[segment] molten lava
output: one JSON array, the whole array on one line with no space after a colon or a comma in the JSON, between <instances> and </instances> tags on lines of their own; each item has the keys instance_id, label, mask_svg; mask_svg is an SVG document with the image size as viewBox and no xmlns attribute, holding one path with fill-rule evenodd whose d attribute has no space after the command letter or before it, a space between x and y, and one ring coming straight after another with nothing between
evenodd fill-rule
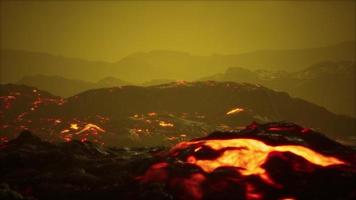
<instances>
[{"instance_id":1,"label":"molten lava","mask_svg":"<svg viewBox=\"0 0 356 200\"><path fill-rule=\"evenodd\" d=\"M75 133L77 135L89 130L94 131L94 133L103 132L104 132L106 131L97 125L90 123L89 123L85 125L84 128L79 131Z\"/></svg>"},{"instance_id":2,"label":"molten lava","mask_svg":"<svg viewBox=\"0 0 356 200\"><path fill-rule=\"evenodd\" d=\"M239 113L244 111L244 109L242 108L235 108L231 110L226 113L226 115L230 115Z\"/></svg>"},{"instance_id":3,"label":"molten lava","mask_svg":"<svg viewBox=\"0 0 356 200\"><path fill-rule=\"evenodd\" d=\"M302 173L308 174L320 169L330 167L328 166L341 167L348 166L349 162L340 159L336 157L324 155L305 146L285 144L279 145L270 145L258 139L245 138L240 135L237 137L224 138L224 136L214 135L213 136L191 141L181 142L174 146L167 154L162 154L167 156L165 160L155 164L150 167L143 176L137 177L142 183L155 182L164 182L174 191L179 191L180 199L203 199L209 196L209 192L212 190L217 193L224 190L229 191L229 187L236 187L234 191L243 193L246 199L263 199L267 196L273 196L275 191L281 191L278 199L295 199L293 194L288 192L289 186L284 184L283 176L277 174L282 173L289 174L292 170L298 177ZM289 126L285 125L280 127L275 125L280 129L274 131L284 130L293 132ZM269 131L270 126L264 129ZM279 165L279 162L287 164ZM292 126L296 129L300 127ZM295 180L288 180L292 182Z\"/></svg>"},{"instance_id":4,"label":"molten lava","mask_svg":"<svg viewBox=\"0 0 356 200\"><path fill-rule=\"evenodd\" d=\"M160 121L159 124L161 127L174 127L174 124L170 123L171 122Z\"/></svg>"},{"instance_id":5,"label":"molten lava","mask_svg":"<svg viewBox=\"0 0 356 200\"><path fill-rule=\"evenodd\" d=\"M262 166L266 161L270 153L275 152L289 152L302 157L315 165L324 166L345 164L346 163L334 157L329 156L325 156L312 150L302 146L294 145L270 146L258 140L252 139L242 139L216 140L206 140L191 142L185 142L178 144L174 151L193 145L199 145L195 148L195 152L199 152L204 147L209 147L217 152L221 152L221 155L214 159L200 159L193 155L191 155L187 158L187 162L198 166L206 172L209 173L220 167L235 167L241 174L246 176L251 175L257 175L264 180L272 183Z\"/></svg>"},{"instance_id":6,"label":"molten lava","mask_svg":"<svg viewBox=\"0 0 356 200\"><path fill-rule=\"evenodd\" d=\"M78 130L79 129L78 124L74 123L72 123L71 125L70 123L70 128L76 130Z\"/></svg>"}]
</instances>

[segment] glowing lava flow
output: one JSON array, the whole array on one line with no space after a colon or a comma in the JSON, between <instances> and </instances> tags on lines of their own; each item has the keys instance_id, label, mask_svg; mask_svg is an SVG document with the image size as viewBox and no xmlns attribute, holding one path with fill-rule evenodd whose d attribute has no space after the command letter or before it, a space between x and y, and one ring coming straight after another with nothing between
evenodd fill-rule
<instances>
[{"instance_id":1,"label":"glowing lava flow","mask_svg":"<svg viewBox=\"0 0 356 200\"><path fill-rule=\"evenodd\" d=\"M105 130L98 126L94 124L88 123L90 124L86 124L84 128L79 131L75 133L73 133L77 135L89 130L91 130L95 131L96 134L98 132L96 131L101 132L105 132Z\"/></svg>"},{"instance_id":2,"label":"glowing lava flow","mask_svg":"<svg viewBox=\"0 0 356 200\"><path fill-rule=\"evenodd\" d=\"M245 110L242 108L236 108L234 109L233 109L227 112L226 115L230 115L242 112L243 111Z\"/></svg>"},{"instance_id":3,"label":"glowing lava flow","mask_svg":"<svg viewBox=\"0 0 356 200\"><path fill-rule=\"evenodd\" d=\"M220 156L212 160L206 159L198 159L193 155L187 156L187 162L198 166L206 172L209 173L220 167L235 167L241 174L246 176L251 175L257 175L268 183L274 183L269 178L265 170L262 166L268 158L269 153L274 152L290 152L301 157L316 165L324 166L345 164L346 163L334 157L329 156L325 156L305 147L296 145L292 145L270 146L260 141L253 139L231 139L227 140L207 140L188 142L182 142L172 149L173 152L177 150L183 149L192 145L199 145L194 151L197 152L202 149L203 146L209 147L217 152L222 152Z\"/></svg>"},{"instance_id":4,"label":"glowing lava flow","mask_svg":"<svg viewBox=\"0 0 356 200\"><path fill-rule=\"evenodd\" d=\"M298 145L287 145L271 146L257 139L237 138L232 139L206 139L177 143L166 155L169 159L153 165L149 168L143 176L137 178L143 183L154 181L159 182L164 182L175 191L178 187L182 192L178 199L204 199L204 196L210 194L204 192L213 190L219 192L223 191L230 188L229 184L235 185L244 190L245 198L249 200L264 199L264 197L270 195L267 190L262 189L261 183L268 187L281 191L288 185L284 182L272 175L269 167L272 166L269 162L271 158L271 154L276 152L279 153L288 152L294 154L303 158L311 164L303 163L307 167L313 165L325 167L333 165L342 165L347 163L335 157L323 155L304 146ZM200 168L205 174L195 170L186 170L187 174L181 172L175 173L175 169L183 170L184 168L179 168L183 162ZM211 173L222 166L228 168L222 173ZM238 172L238 179L233 173L227 174L228 171L233 172ZM257 176L262 182L258 182L254 178L248 176ZM277 170L287 170L287 175L290 169L286 168L276 169ZM281 199L288 199L283 197L288 193L281 195ZM237 194L240 194L241 190L236 190ZM293 194L290 198L294 199Z\"/></svg>"},{"instance_id":5,"label":"glowing lava flow","mask_svg":"<svg viewBox=\"0 0 356 200\"><path fill-rule=\"evenodd\" d=\"M82 122L80 126L78 123L71 123L69 128L67 128L61 131L62 137L64 140L68 142L73 140L74 139L80 139L81 143L82 142L88 141L91 137L93 139L92 141L96 143L99 142L100 137L99 135L100 133L104 133L107 131L106 130L93 123L89 123L85 125L84 125ZM101 142L99 143L103 144L105 143ZM97 137L98 135L99 137L99 138Z\"/></svg>"},{"instance_id":6,"label":"glowing lava flow","mask_svg":"<svg viewBox=\"0 0 356 200\"><path fill-rule=\"evenodd\" d=\"M160 121L159 124L161 127L174 127L174 124L168 122L162 121Z\"/></svg>"}]
</instances>

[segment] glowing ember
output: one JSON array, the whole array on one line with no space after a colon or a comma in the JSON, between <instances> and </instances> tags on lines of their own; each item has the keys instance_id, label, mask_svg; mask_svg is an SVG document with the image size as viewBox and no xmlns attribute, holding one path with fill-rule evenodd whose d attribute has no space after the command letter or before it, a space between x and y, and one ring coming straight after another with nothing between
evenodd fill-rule
<instances>
[{"instance_id":1,"label":"glowing ember","mask_svg":"<svg viewBox=\"0 0 356 200\"><path fill-rule=\"evenodd\" d=\"M263 199L263 197L260 193L259 194L256 190L255 186L251 184L247 184L246 187L246 199L251 200L256 200Z\"/></svg>"},{"instance_id":2,"label":"glowing ember","mask_svg":"<svg viewBox=\"0 0 356 200\"><path fill-rule=\"evenodd\" d=\"M79 129L78 124L74 123L72 123L71 125L70 123L70 128L76 130L78 130Z\"/></svg>"},{"instance_id":3,"label":"glowing ember","mask_svg":"<svg viewBox=\"0 0 356 200\"><path fill-rule=\"evenodd\" d=\"M10 96L0 96L0 100L2 100L4 104L4 108L6 109L10 109L12 105L12 102L17 98L14 96L8 95Z\"/></svg>"},{"instance_id":4,"label":"glowing ember","mask_svg":"<svg viewBox=\"0 0 356 200\"><path fill-rule=\"evenodd\" d=\"M234 109L233 109L227 112L226 115L230 115L239 113L244 111L244 109L242 108L236 108Z\"/></svg>"},{"instance_id":5,"label":"glowing ember","mask_svg":"<svg viewBox=\"0 0 356 200\"><path fill-rule=\"evenodd\" d=\"M187 137L187 135L186 134L182 134L179 136L183 137Z\"/></svg>"},{"instance_id":6,"label":"glowing ember","mask_svg":"<svg viewBox=\"0 0 356 200\"><path fill-rule=\"evenodd\" d=\"M176 85L186 85L189 83L186 81L182 80L178 80L174 83L176 83Z\"/></svg>"},{"instance_id":7,"label":"glowing ember","mask_svg":"<svg viewBox=\"0 0 356 200\"><path fill-rule=\"evenodd\" d=\"M132 129L129 129L129 132L132 139L136 140L140 139L141 136L150 135L150 133L149 129L134 128L130 128Z\"/></svg>"},{"instance_id":8,"label":"glowing ember","mask_svg":"<svg viewBox=\"0 0 356 200\"><path fill-rule=\"evenodd\" d=\"M168 122L162 121L160 121L159 124L160 126L165 127L174 127L174 124Z\"/></svg>"},{"instance_id":9,"label":"glowing ember","mask_svg":"<svg viewBox=\"0 0 356 200\"><path fill-rule=\"evenodd\" d=\"M62 133L67 133L71 131L67 129L66 129L65 129L60 132Z\"/></svg>"},{"instance_id":10,"label":"glowing ember","mask_svg":"<svg viewBox=\"0 0 356 200\"><path fill-rule=\"evenodd\" d=\"M156 116L158 114L154 112L151 112L146 115L151 116Z\"/></svg>"},{"instance_id":11,"label":"glowing ember","mask_svg":"<svg viewBox=\"0 0 356 200\"><path fill-rule=\"evenodd\" d=\"M7 137L5 135L4 137L0 137L0 144L3 143L7 143L9 141Z\"/></svg>"},{"instance_id":12,"label":"glowing ember","mask_svg":"<svg viewBox=\"0 0 356 200\"><path fill-rule=\"evenodd\" d=\"M178 138L174 136L169 136L171 137L166 137L167 140L172 141L179 139Z\"/></svg>"}]
</instances>

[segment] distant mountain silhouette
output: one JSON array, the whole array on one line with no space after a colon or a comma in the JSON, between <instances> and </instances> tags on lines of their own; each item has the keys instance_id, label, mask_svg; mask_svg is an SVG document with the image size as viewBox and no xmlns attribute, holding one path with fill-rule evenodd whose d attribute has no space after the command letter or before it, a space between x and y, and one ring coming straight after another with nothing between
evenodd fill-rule
<instances>
[{"instance_id":1,"label":"distant mountain silhouette","mask_svg":"<svg viewBox=\"0 0 356 200\"><path fill-rule=\"evenodd\" d=\"M63 97L67 97L72 96L83 91L96 88L101 88L119 86L124 85L128 85L129 83L113 77L109 77L102 79L97 82L91 82L73 79L69 79L59 76L35 75L31 76L26 76L21 79L16 83L35 87L43 90L48 91L55 95Z\"/></svg>"},{"instance_id":2,"label":"distant mountain silhouette","mask_svg":"<svg viewBox=\"0 0 356 200\"><path fill-rule=\"evenodd\" d=\"M47 140L54 141L61 141L76 138L94 141L102 141L110 145L153 145L164 144L172 140L177 141L204 135L209 132L219 130L232 130L255 121L260 123L280 121L294 122L306 127L325 132L330 137L340 139L354 136L356 129L356 119L350 117L334 114L321 107L298 98L292 98L287 93L274 91L258 85L229 82L178 82L149 87L127 86L90 90L66 99L59 98L31 87L12 85L1 85L1 90L0 98L2 126L0 128L4 136L13 137L13 133L25 128L33 131Z\"/></svg>"},{"instance_id":3,"label":"distant mountain silhouette","mask_svg":"<svg viewBox=\"0 0 356 200\"><path fill-rule=\"evenodd\" d=\"M333 112L341 114L346 114L350 116L356 117L356 109L355 105L356 99L356 65L355 61L325 61L313 65L303 70L295 72L259 70L250 70L238 67L234 68L230 68L223 74L219 74L201 79L202 80L231 81L257 83L276 90L288 92L290 95L302 98L309 101L325 107Z\"/></svg>"},{"instance_id":4,"label":"distant mountain silhouette","mask_svg":"<svg viewBox=\"0 0 356 200\"><path fill-rule=\"evenodd\" d=\"M10 82L14 83L20 79L25 76L29 76L38 74L49 75L54 75L66 77L73 79L78 79L86 81L92 81L98 80L103 77L111 75L112 67L111 63L104 62L100 62L88 61L81 59L75 58L71 58L60 56L56 56L44 53L31 52L19 50L1 50L1 70L2 72L0 81L4 83Z\"/></svg>"},{"instance_id":5,"label":"distant mountain silhouette","mask_svg":"<svg viewBox=\"0 0 356 200\"><path fill-rule=\"evenodd\" d=\"M348 60L356 60L356 41L348 41L341 43L324 47L314 48L299 49L283 50L261 50L238 55L238 60L235 66L245 66L251 69L260 69L296 71L300 70L304 68L313 64L327 60L337 61ZM230 65L231 68L235 65Z\"/></svg>"},{"instance_id":6,"label":"distant mountain silhouette","mask_svg":"<svg viewBox=\"0 0 356 200\"><path fill-rule=\"evenodd\" d=\"M21 84L38 88L38 89L47 91L55 95L63 97L69 97L88 90L93 89L113 87L121 86L126 85L132 85L131 83L124 81L114 77L107 77L100 80L96 82L83 81L78 79L70 79L55 75L46 75L36 74L38 75L25 76L18 81L17 84ZM150 86L164 84L176 81L175 80L169 79L153 79L155 80L147 81L136 85L145 86Z\"/></svg>"},{"instance_id":7,"label":"distant mountain silhouette","mask_svg":"<svg viewBox=\"0 0 356 200\"><path fill-rule=\"evenodd\" d=\"M10 82L14 82L27 75L43 74L48 75L57 75L74 79L78 79L86 81L97 81L103 77L110 76L119 77L136 84L156 79L189 80L195 80L201 77L220 73L230 67L240 66L244 66L250 69L257 69L297 71L317 62L328 60L355 60L355 41L351 41L325 47L304 49L288 50L264 50L235 55L223 55L197 56L182 52L159 50L143 53L135 53L127 56L115 63L87 61L80 59L57 56L41 53L37 53L15 50L1 50L1 57L2 75L1 80L3 83Z\"/></svg>"},{"instance_id":8,"label":"distant mountain silhouette","mask_svg":"<svg viewBox=\"0 0 356 200\"><path fill-rule=\"evenodd\" d=\"M151 86L164 84L171 83L176 81L178 80L168 79L155 79L148 81L144 82L141 84L139 85L146 86Z\"/></svg>"}]
</instances>

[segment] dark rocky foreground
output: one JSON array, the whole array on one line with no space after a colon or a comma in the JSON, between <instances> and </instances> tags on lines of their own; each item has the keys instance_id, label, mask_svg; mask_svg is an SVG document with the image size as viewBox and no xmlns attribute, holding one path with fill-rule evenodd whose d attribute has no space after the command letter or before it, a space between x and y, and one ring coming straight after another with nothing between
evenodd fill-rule
<instances>
[{"instance_id":1,"label":"dark rocky foreground","mask_svg":"<svg viewBox=\"0 0 356 200\"><path fill-rule=\"evenodd\" d=\"M293 124L281 123L271 123L262 125L252 124L242 131L222 132L215 132L204 138L197 139L188 144L178 145L170 150L162 148L104 148L89 142L74 141L57 144L53 144L41 141L41 139L26 131L21 133L19 137L2 145L0 149L0 199L173 199L356 199L356 154L354 150L328 139L320 134ZM250 150L248 146L240 147L229 147L218 150L211 148L201 141L226 141L232 139L246 139L264 143L272 148L279 146L301 146L326 157L332 157L343 162L343 164L331 164L323 166L312 162L292 152L270 151L261 167L268 174L268 178L254 173L246 175L241 167L223 166L218 167L211 172L207 172L190 160L193 156L197 160L213 161L229 150L239 151ZM250 154L240 154L241 160L246 159L242 156L251 156L258 153L258 149ZM255 157L251 161L259 159Z\"/></svg>"}]
</instances>

